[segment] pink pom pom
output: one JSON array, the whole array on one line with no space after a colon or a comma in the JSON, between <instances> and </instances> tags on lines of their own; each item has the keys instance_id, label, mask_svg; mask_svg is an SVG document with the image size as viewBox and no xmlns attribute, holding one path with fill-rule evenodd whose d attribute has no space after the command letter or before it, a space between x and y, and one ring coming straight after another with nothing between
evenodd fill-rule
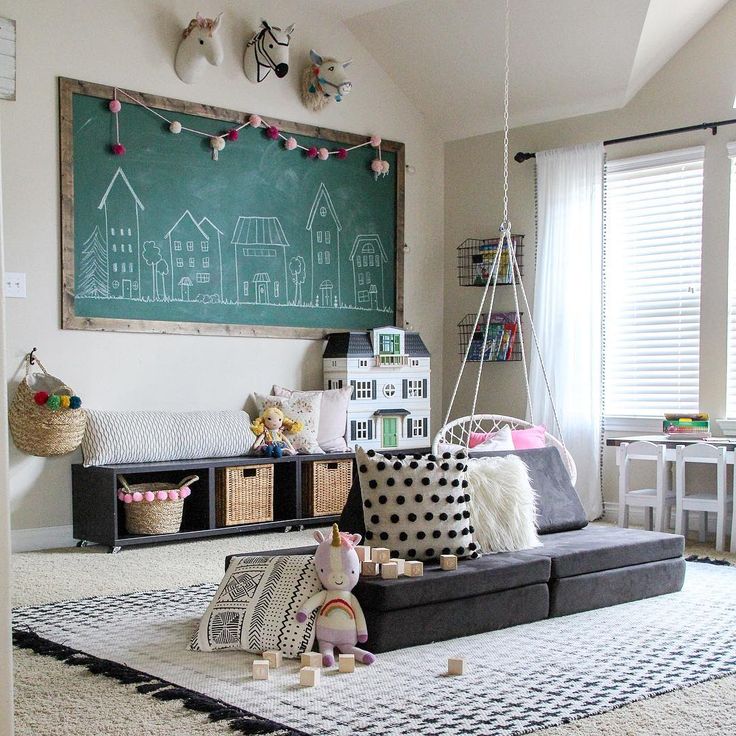
<instances>
[{"instance_id":1,"label":"pink pom pom","mask_svg":"<svg viewBox=\"0 0 736 736\"><path fill-rule=\"evenodd\" d=\"M120 112L121 108L121 103L116 99L114 99L109 101L108 107L111 112L116 114Z\"/></svg>"},{"instance_id":2,"label":"pink pom pom","mask_svg":"<svg viewBox=\"0 0 736 736\"><path fill-rule=\"evenodd\" d=\"M122 501L123 501L125 496L125 492L121 489L119 489L117 495L118 499Z\"/></svg>"},{"instance_id":3,"label":"pink pom pom","mask_svg":"<svg viewBox=\"0 0 736 736\"><path fill-rule=\"evenodd\" d=\"M168 498L173 501L178 500L179 496L179 494L177 490L172 490L168 491Z\"/></svg>"},{"instance_id":4,"label":"pink pom pom","mask_svg":"<svg viewBox=\"0 0 736 736\"><path fill-rule=\"evenodd\" d=\"M157 499L162 501L167 500L168 496L167 492L162 490L156 492L156 497Z\"/></svg>"},{"instance_id":5,"label":"pink pom pom","mask_svg":"<svg viewBox=\"0 0 736 736\"><path fill-rule=\"evenodd\" d=\"M133 499L132 495L128 493L125 493L124 495L123 502L127 504L132 503Z\"/></svg>"},{"instance_id":6,"label":"pink pom pom","mask_svg":"<svg viewBox=\"0 0 736 736\"><path fill-rule=\"evenodd\" d=\"M142 501L143 497L143 494L139 492L135 492L132 494L132 498L134 502L138 502Z\"/></svg>"},{"instance_id":7,"label":"pink pom pom","mask_svg":"<svg viewBox=\"0 0 736 736\"><path fill-rule=\"evenodd\" d=\"M320 160L327 160L329 157L329 152L327 148L323 147L319 149L318 154Z\"/></svg>"},{"instance_id":8,"label":"pink pom pom","mask_svg":"<svg viewBox=\"0 0 736 736\"><path fill-rule=\"evenodd\" d=\"M121 156L125 154L126 150L124 145L120 143L116 143L112 145L112 151L114 155Z\"/></svg>"},{"instance_id":9,"label":"pink pom pom","mask_svg":"<svg viewBox=\"0 0 736 736\"><path fill-rule=\"evenodd\" d=\"M275 126L269 126L266 130L266 135L270 140L275 140L279 138L279 129Z\"/></svg>"},{"instance_id":10,"label":"pink pom pom","mask_svg":"<svg viewBox=\"0 0 736 736\"><path fill-rule=\"evenodd\" d=\"M254 114L249 116L249 124L253 127L260 127L262 123L262 120L260 116Z\"/></svg>"},{"instance_id":11,"label":"pink pom pom","mask_svg":"<svg viewBox=\"0 0 736 736\"><path fill-rule=\"evenodd\" d=\"M290 137L286 139L284 143L284 147L288 150L292 150L296 148L297 146L297 142L295 138L291 137Z\"/></svg>"},{"instance_id":12,"label":"pink pom pom","mask_svg":"<svg viewBox=\"0 0 736 736\"><path fill-rule=\"evenodd\" d=\"M155 500L155 493L153 492L149 491L144 494L144 497L147 502L151 502Z\"/></svg>"},{"instance_id":13,"label":"pink pom pom","mask_svg":"<svg viewBox=\"0 0 736 736\"><path fill-rule=\"evenodd\" d=\"M307 154L308 158L316 158L318 155L318 149L314 146L313 146L308 149Z\"/></svg>"},{"instance_id":14,"label":"pink pom pom","mask_svg":"<svg viewBox=\"0 0 736 736\"><path fill-rule=\"evenodd\" d=\"M233 141L237 141L239 137L239 131L236 129L232 129L228 131L227 136L228 140Z\"/></svg>"},{"instance_id":15,"label":"pink pom pom","mask_svg":"<svg viewBox=\"0 0 736 736\"><path fill-rule=\"evenodd\" d=\"M373 135L370 139L370 145L375 148L379 147L380 146L382 141L381 137L377 135Z\"/></svg>"},{"instance_id":16,"label":"pink pom pom","mask_svg":"<svg viewBox=\"0 0 736 736\"><path fill-rule=\"evenodd\" d=\"M374 159L371 163L371 170L375 173L382 173L382 166L383 162L379 159Z\"/></svg>"},{"instance_id":17,"label":"pink pom pom","mask_svg":"<svg viewBox=\"0 0 736 736\"><path fill-rule=\"evenodd\" d=\"M187 486L185 486L180 489L180 496L182 499L187 498L190 494L191 496L191 489Z\"/></svg>"},{"instance_id":18,"label":"pink pom pom","mask_svg":"<svg viewBox=\"0 0 736 736\"><path fill-rule=\"evenodd\" d=\"M345 148L342 148L338 149L337 154L336 154L338 159L343 160L347 158L348 154L347 150Z\"/></svg>"},{"instance_id":19,"label":"pink pom pom","mask_svg":"<svg viewBox=\"0 0 736 736\"><path fill-rule=\"evenodd\" d=\"M390 167L390 165L388 161L384 160L380 163L382 164L381 168L383 174L388 174Z\"/></svg>"}]
</instances>

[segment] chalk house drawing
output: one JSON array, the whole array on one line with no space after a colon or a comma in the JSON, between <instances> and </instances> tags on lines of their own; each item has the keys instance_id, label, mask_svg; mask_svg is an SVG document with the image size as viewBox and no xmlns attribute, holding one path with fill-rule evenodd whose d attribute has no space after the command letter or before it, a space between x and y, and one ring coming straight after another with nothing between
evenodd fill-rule
<instances>
[{"instance_id":1,"label":"chalk house drawing","mask_svg":"<svg viewBox=\"0 0 736 736\"><path fill-rule=\"evenodd\" d=\"M331 198L324 183L320 183L307 220L306 228L311 234L311 275L310 302L316 306L328 307L335 306L342 306L340 274L340 233L342 228Z\"/></svg>"},{"instance_id":2,"label":"chalk house drawing","mask_svg":"<svg viewBox=\"0 0 736 736\"><path fill-rule=\"evenodd\" d=\"M358 235L355 240L349 257L353 267L354 301L355 306L376 310L383 310L385 306L384 279L384 265L388 263L388 259L378 234L371 235Z\"/></svg>"}]
</instances>

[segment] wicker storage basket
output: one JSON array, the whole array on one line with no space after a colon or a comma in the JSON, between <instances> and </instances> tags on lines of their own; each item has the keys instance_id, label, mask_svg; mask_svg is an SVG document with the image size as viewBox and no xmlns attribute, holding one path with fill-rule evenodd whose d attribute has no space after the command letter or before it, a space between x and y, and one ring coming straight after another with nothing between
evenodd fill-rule
<instances>
[{"instance_id":1,"label":"wicker storage basket","mask_svg":"<svg viewBox=\"0 0 736 736\"><path fill-rule=\"evenodd\" d=\"M251 466L241 466L218 468L216 472L216 513L218 526L227 526L273 520L273 486L274 468L273 464L260 464Z\"/></svg>"},{"instance_id":2,"label":"wicker storage basket","mask_svg":"<svg viewBox=\"0 0 736 736\"><path fill-rule=\"evenodd\" d=\"M307 516L320 516L340 514L345 506L352 483L353 475L353 459L343 459L340 460L314 461L303 469L303 513Z\"/></svg>"},{"instance_id":3,"label":"wicker storage basket","mask_svg":"<svg viewBox=\"0 0 736 736\"><path fill-rule=\"evenodd\" d=\"M49 374L39 360L35 357L33 366L38 366L40 371L33 371L31 363L30 353L25 359L25 376L19 385L9 407L9 422L12 438L17 448L28 454L45 457L63 455L71 452L78 448L83 438L86 422L86 414L82 408L53 410L45 405L37 405L33 396L40 391L60 395L64 394L72 396L74 392L59 379Z\"/></svg>"},{"instance_id":4,"label":"wicker storage basket","mask_svg":"<svg viewBox=\"0 0 736 736\"><path fill-rule=\"evenodd\" d=\"M124 504L126 528L127 534L144 535L171 534L180 531L185 498L179 498L175 500L168 499L164 500L140 501ZM199 477L195 475L186 478L178 484L159 482L134 484L129 485L123 476L117 476L127 494L177 490L179 491L197 481Z\"/></svg>"}]
</instances>

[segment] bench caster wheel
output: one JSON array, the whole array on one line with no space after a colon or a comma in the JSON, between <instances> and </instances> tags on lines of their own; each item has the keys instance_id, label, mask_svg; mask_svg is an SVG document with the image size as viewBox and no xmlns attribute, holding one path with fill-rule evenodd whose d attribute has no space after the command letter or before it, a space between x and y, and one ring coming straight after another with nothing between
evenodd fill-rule
<instances>
[{"instance_id":1,"label":"bench caster wheel","mask_svg":"<svg viewBox=\"0 0 736 736\"><path fill-rule=\"evenodd\" d=\"M77 549L78 548L85 548L91 546L91 542L87 540L79 540L76 544Z\"/></svg>"},{"instance_id":2,"label":"bench caster wheel","mask_svg":"<svg viewBox=\"0 0 736 736\"><path fill-rule=\"evenodd\" d=\"M122 547L120 546L110 546L108 552L109 550L109 554L113 554L114 555L118 554L122 551Z\"/></svg>"},{"instance_id":3,"label":"bench caster wheel","mask_svg":"<svg viewBox=\"0 0 736 736\"><path fill-rule=\"evenodd\" d=\"M290 532L292 530L292 526L286 526L283 528L283 532L286 533Z\"/></svg>"}]
</instances>

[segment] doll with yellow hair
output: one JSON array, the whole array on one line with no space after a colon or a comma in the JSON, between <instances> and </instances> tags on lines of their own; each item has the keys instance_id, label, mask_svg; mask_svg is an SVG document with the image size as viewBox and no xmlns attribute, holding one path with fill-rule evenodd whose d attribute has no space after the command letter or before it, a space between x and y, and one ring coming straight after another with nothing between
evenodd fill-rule
<instances>
[{"instance_id":1,"label":"doll with yellow hair","mask_svg":"<svg viewBox=\"0 0 736 736\"><path fill-rule=\"evenodd\" d=\"M267 407L257 419L251 424L251 428L257 438L252 448L253 451L269 457L281 457L285 455L296 455L297 451L286 435L287 432L294 433L300 432L304 425L298 421L287 418L278 407Z\"/></svg>"}]
</instances>

